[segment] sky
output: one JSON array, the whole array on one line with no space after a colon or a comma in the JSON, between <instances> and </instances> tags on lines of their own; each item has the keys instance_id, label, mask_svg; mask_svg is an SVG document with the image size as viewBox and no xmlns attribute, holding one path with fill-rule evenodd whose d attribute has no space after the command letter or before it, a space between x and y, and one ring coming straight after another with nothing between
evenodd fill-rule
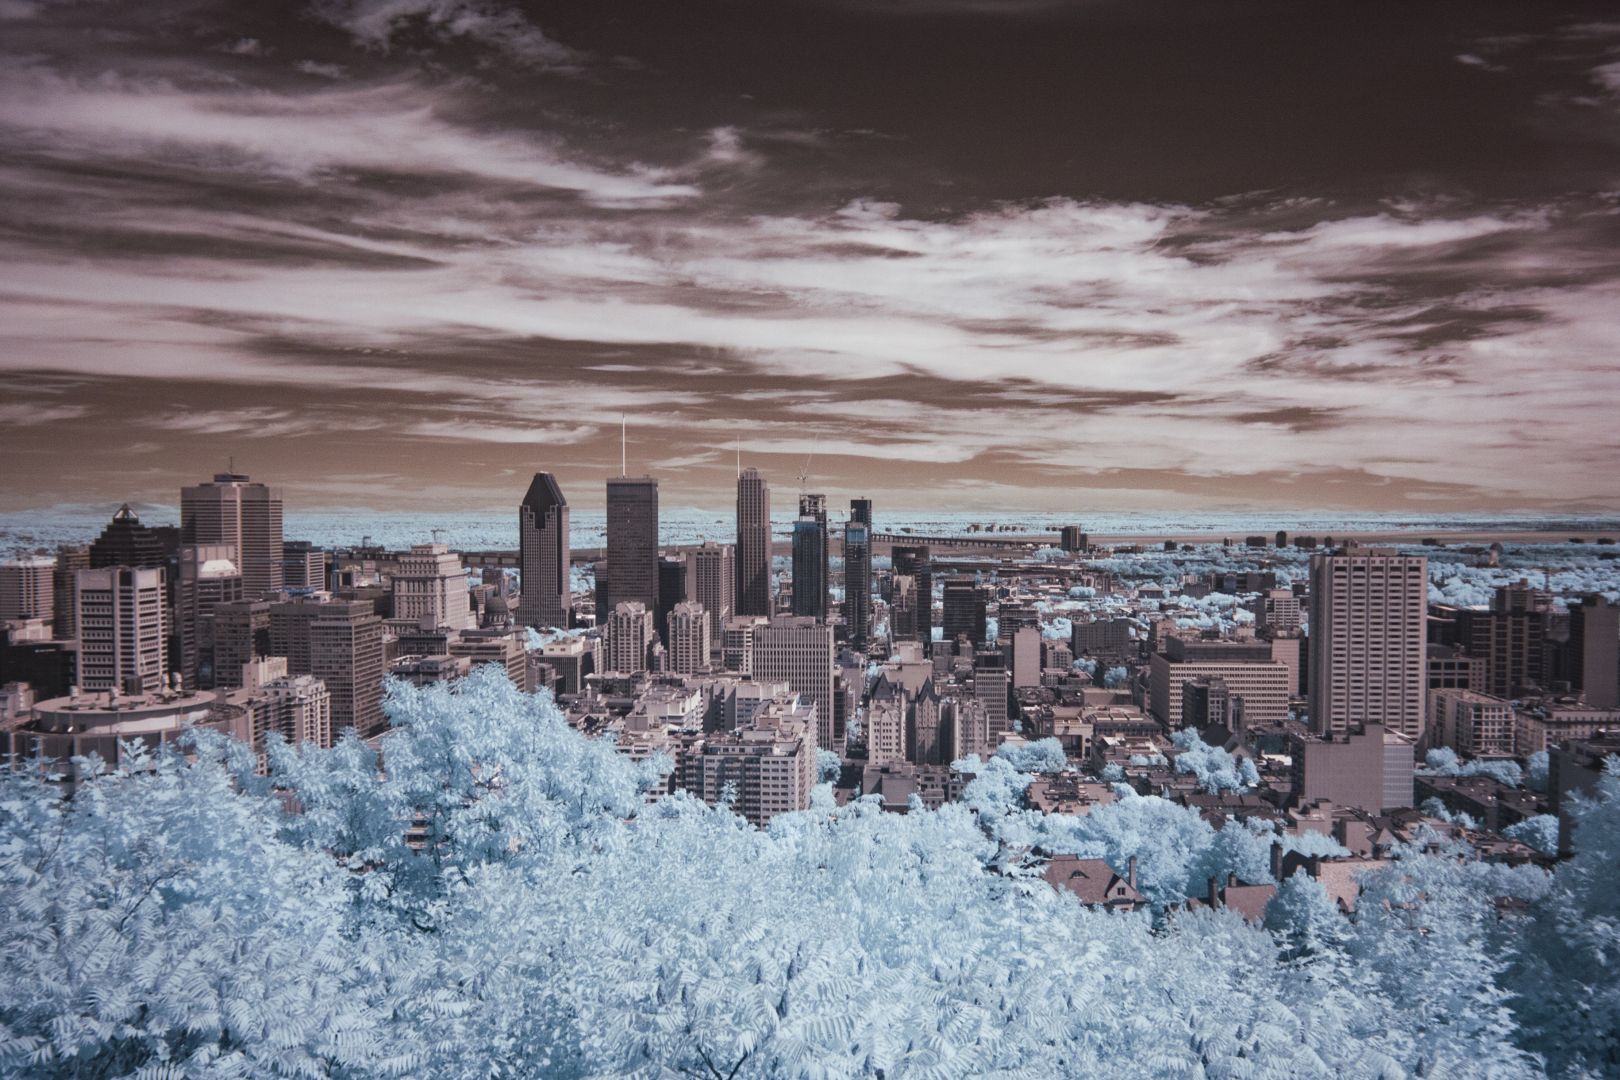
<instances>
[{"instance_id":1,"label":"sky","mask_svg":"<svg viewBox=\"0 0 1620 1080\"><path fill-rule=\"evenodd\" d=\"M175 499L177 489L228 467L283 486L290 506L424 510L516 505L535 469L555 472L574 506L600 506L605 477L619 472L621 416L630 473L658 476L667 505L726 506L740 453L786 495L800 487L914 510L1272 509L1612 511L1620 507L1620 15L1611 4L1482 0L703 0L521 4L497 0L144 0L0 0L0 509Z\"/></svg>"}]
</instances>

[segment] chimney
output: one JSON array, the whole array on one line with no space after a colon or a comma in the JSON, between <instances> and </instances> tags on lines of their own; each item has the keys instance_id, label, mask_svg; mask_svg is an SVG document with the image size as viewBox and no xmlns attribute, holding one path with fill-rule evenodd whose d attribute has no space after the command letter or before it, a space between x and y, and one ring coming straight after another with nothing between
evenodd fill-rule
<instances>
[{"instance_id":1,"label":"chimney","mask_svg":"<svg viewBox=\"0 0 1620 1080\"><path fill-rule=\"evenodd\" d=\"M1214 910L1220 907L1219 881L1218 877L1213 876L1208 879L1208 891L1207 898L1210 909Z\"/></svg>"},{"instance_id":2,"label":"chimney","mask_svg":"<svg viewBox=\"0 0 1620 1080\"><path fill-rule=\"evenodd\" d=\"M1233 872L1229 872L1227 880L1227 887L1230 888L1235 887L1238 883L1238 879L1234 870Z\"/></svg>"},{"instance_id":3,"label":"chimney","mask_svg":"<svg viewBox=\"0 0 1620 1080\"><path fill-rule=\"evenodd\" d=\"M1283 849L1280 842L1274 841L1271 847L1270 858L1271 876L1280 883L1282 879L1283 861Z\"/></svg>"},{"instance_id":4,"label":"chimney","mask_svg":"<svg viewBox=\"0 0 1620 1080\"><path fill-rule=\"evenodd\" d=\"M1137 885L1137 857L1133 855L1129 857L1127 867L1127 883L1132 889L1136 889Z\"/></svg>"}]
</instances>

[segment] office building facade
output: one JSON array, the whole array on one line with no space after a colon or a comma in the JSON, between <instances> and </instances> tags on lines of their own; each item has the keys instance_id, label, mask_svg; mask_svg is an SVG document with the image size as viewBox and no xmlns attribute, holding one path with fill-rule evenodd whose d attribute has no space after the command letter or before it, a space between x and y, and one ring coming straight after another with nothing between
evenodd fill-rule
<instances>
[{"instance_id":1,"label":"office building facade","mask_svg":"<svg viewBox=\"0 0 1620 1080\"><path fill-rule=\"evenodd\" d=\"M246 596L256 599L278 591L283 587L283 501L281 489L252 481L247 475L222 473L205 483L181 489L181 542L190 545L233 545Z\"/></svg>"},{"instance_id":2,"label":"office building facade","mask_svg":"<svg viewBox=\"0 0 1620 1080\"><path fill-rule=\"evenodd\" d=\"M571 621L570 510L556 478L548 472L537 472L519 506L519 560L521 588L517 611L518 622L525 626L567 628Z\"/></svg>"}]
</instances>

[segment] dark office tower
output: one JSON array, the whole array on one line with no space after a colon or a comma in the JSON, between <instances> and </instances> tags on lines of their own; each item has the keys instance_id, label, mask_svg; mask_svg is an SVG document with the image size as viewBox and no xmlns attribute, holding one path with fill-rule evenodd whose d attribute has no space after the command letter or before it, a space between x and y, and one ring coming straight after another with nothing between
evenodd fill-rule
<instances>
[{"instance_id":1,"label":"dark office tower","mask_svg":"<svg viewBox=\"0 0 1620 1080\"><path fill-rule=\"evenodd\" d=\"M742 471L738 478L736 515L737 535L735 562L737 581L734 593L735 615L772 615L770 507L769 488L763 476L751 467Z\"/></svg>"},{"instance_id":2,"label":"dark office tower","mask_svg":"<svg viewBox=\"0 0 1620 1080\"><path fill-rule=\"evenodd\" d=\"M75 597L76 575L78 570L90 568L90 545L63 545L58 547L53 578L53 596L54 604L53 635L58 640L70 640L77 637Z\"/></svg>"},{"instance_id":3,"label":"dark office tower","mask_svg":"<svg viewBox=\"0 0 1620 1080\"><path fill-rule=\"evenodd\" d=\"M639 602L650 612L656 610L658 599L658 481L649 477L634 478L623 476L607 480L607 539L606 560L608 568L607 613L621 603ZM606 613L598 612L599 623Z\"/></svg>"},{"instance_id":4,"label":"dark office tower","mask_svg":"<svg viewBox=\"0 0 1620 1080\"><path fill-rule=\"evenodd\" d=\"M1061 527L1060 536L1060 546L1064 551L1073 553L1084 551L1087 545L1087 536L1080 525L1069 525Z\"/></svg>"},{"instance_id":5,"label":"dark office tower","mask_svg":"<svg viewBox=\"0 0 1620 1080\"><path fill-rule=\"evenodd\" d=\"M1620 608L1600 595L1592 594L1570 607L1570 679L1572 687L1580 691L1588 705L1597 708L1620 708Z\"/></svg>"},{"instance_id":6,"label":"dark office tower","mask_svg":"<svg viewBox=\"0 0 1620 1080\"><path fill-rule=\"evenodd\" d=\"M815 520L819 530L819 546L821 554L821 562L819 574L819 596L813 601L820 614L816 615L816 610L805 610L803 614L815 615L824 622L829 610L830 566L830 537L826 496L822 494L812 494L800 493L799 498L799 511L801 519L807 516ZM798 597L798 580L795 574L795 597Z\"/></svg>"},{"instance_id":7,"label":"dark office tower","mask_svg":"<svg viewBox=\"0 0 1620 1080\"><path fill-rule=\"evenodd\" d=\"M534 476L519 509L519 543L521 590L517 612L518 622L525 626L566 628L570 621L570 514L568 505L552 473L538 472Z\"/></svg>"},{"instance_id":8,"label":"dark office tower","mask_svg":"<svg viewBox=\"0 0 1620 1080\"><path fill-rule=\"evenodd\" d=\"M283 542L283 585L290 590L322 590L326 589L327 552L308 541L297 540Z\"/></svg>"},{"instance_id":9,"label":"dark office tower","mask_svg":"<svg viewBox=\"0 0 1620 1080\"><path fill-rule=\"evenodd\" d=\"M792 614L813 617L819 622L826 622L828 591L826 577L826 530L812 514L801 515L795 524L792 543Z\"/></svg>"},{"instance_id":10,"label":"dark office tower","mask_svg":"<svg viewBox=\"0 0 1620 1080\"><path fill-rule=\"evenodd\" d=\"M609 587L608 564L605 558L593 562L593 601L595 625L603 628L612 610L608 603Z\"/></svg>"},{"instance_id":11,"label":"dark office tower","mask_svg":"<svg viewBox=\"0 0 1620 1080\"><path fill-rule=\"evenodd\" d=\"M953 643L961 636L966 636L973 645L978 646L985 642L987 630L987 602L985 592L972 577L953 577L946 580L943 593L943 617L944 639Z\"/></svg>"},{"instance_id":12,"label":"dark office tower","mask_svg":"<svg viewBox=\"0 0 1620 1080\"><path fill-rule=\"evenodd\" d=\"M237 564L242 573L245 597L256 598L279 591L283 585L282 489L252 482L247 475L225 473L216 475L211 482L181 489L181 542L190 545L232 545L237 550Z\"/></svg>"},{"instance_id":13,"label":"dark office tower","mask_svg":"<svg viewBox=\"0 0 1620 1080\"><path fill-rule=\"evenodd\" d=\"M685 601L687 592L687 564L684 556L663 556L658 561L658 602L655 613L655 627L660 640L669 648L669 617L675 606Z\"/></svg>"},{"instance_id":14,"label":"dark office tower","mask_svg":"<svg viewBox=\"0 0 1620 1080\"><path fill-rule=\"evenodd\" d=\"M897 545L891 548L891 558L893 573L897 576L910 576L915 584L915 602L914 625L916 637L922 641L926 649L931 649L934 625L933 608L933 582L930 551L927 546L907 546Z\"/></svg>"},{"instance_id":15,"label":"dark office tower","mask_svg":"<svg viewBox=\"0 0 1620 1080\"><path fill-rule=\"evenodd\" d=\"M858 645L866 643L871 633L872 585L870 525L854 516L857 508L852 502L852 517L846 528L844 548L845 584L844 619L849 640ZM866 512L869 517L870 502L856 499L855 503L866 503Z\"/></svg>"},{"instance_id":16,"label":"dark office tower","mask_svg":"<svg viewBox=\"0 0 1620 1080\"><path fill-rule=\"evenodd\" d=\"M88 555L90 568L121 566L139 568L158 568L167 566L168 553L162 537L156 529L142 525L137 516L127 504L122 506L99 536L90 546Z\"/></svg>"},{"instance_id":17,"label":"dark office tower","mask_svg":"<svg viewBox=\"0 0 1620 1080\"><path fill-rule=\"evenodd\" d=\"M866 526L869 532L873 527L872 500L868 498L857 498L851 500L850 513L850 522L857 522Z\"/></svg>"}]
</instances>

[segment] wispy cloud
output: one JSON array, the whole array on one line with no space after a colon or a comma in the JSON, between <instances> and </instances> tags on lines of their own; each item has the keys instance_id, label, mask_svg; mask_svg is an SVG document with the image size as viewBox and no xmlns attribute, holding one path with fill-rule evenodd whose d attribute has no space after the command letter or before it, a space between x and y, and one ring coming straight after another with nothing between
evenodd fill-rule
<instances>
[{"instance_id":1,"label":"wispy cloud","mask_svg":"<svg viewBox=\"0 0 1620 1080\"><path fill-rule=\"evenodd\" d=\"M316 0L312 7L317 16L349 32L359 44L386 52L401 39L416 33L438 42L466 40L487 46L523 63L554 69L573 70L586 60L585 55L549 37L516 7L487 0Z\"/></svg>"}]
</instances>

